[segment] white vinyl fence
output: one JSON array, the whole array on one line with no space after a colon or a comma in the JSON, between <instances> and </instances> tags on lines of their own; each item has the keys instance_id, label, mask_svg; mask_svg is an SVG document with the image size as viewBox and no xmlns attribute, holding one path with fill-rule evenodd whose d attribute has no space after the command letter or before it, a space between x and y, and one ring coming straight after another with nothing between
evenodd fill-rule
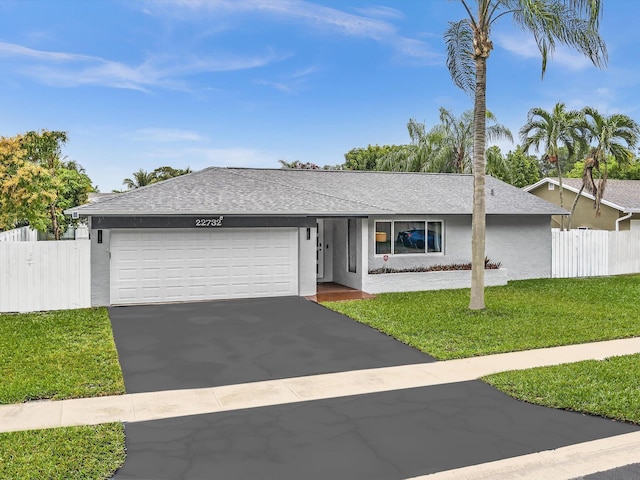
<instances>
[{"instance_id":1,"label":"white vinyl fence","mask_svg":"<svg viewBox=\"0 0 640 480\"><path fill-rule=\"evenodd\" d=\"M38 239L38 232L32 229L28 226L18 228L2 232L0 232L0 242L14 242L37 241Z\"/></svg>"},{"instance_id":2,"label":"white vinyl fence","mask_svg":"<svg viewBox=\"0 0 640 480\"><path fill-rule=\"evenodd\" d=\"M640 231L612 231L578 230L563 231L552 229L552 278L565 278L616 275L634 273L640 273Z\"/></svg>"},{"instance_id":3,"label":"white vinyl fence","mask_svg":"<svg viewBox=\"0 0 640 480\"><path fill-rule=\"evenodd\" d=\"M81 240L34 242L0 242L0 312L23 312L80 308L89 307L91 302L90 289L90 240Z\"/></svg>"}]
</instances>

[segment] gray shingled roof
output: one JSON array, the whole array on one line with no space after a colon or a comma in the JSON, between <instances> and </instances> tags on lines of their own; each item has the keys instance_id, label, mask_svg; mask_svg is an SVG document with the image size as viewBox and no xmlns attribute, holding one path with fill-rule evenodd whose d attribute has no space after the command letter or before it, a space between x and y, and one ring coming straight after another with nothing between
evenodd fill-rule
<instances>
[{"instance_id":1,"label":"gray shingled roof","mask_svg":"<svg viewBox=\"0 0 640 480\"><path fill-rule=\"evenodd\" d=\"M183 214L270 215L317 215L321 216L411 214L471 214L474 178L470 175L347 171L261 169L224 168L213 167L123 193L96 203L69 209L68 213L76 210L81 215L179 215ZM491 177L487 177L487 214L563 214L564 210L533 195Z\"/></svg>"},{"instance_id":2,"label":"gray shingled roof","mask_svg":"<svg viewBox=\"0 0 640 480\"><path fill-rule=\"evenodd\" d=\"M608 179L604 190L603 203L618 209L624 212L640 212L640 180L626 180ZM572 178L562 178L563 185L577 193L582 185L582 179ZM551 181L558 185L558 178L547 178L531 187L527 187L528 190L546 181ZM592 196L583 191L583 195L592 198Z\"/></svg>"}]
</instances>

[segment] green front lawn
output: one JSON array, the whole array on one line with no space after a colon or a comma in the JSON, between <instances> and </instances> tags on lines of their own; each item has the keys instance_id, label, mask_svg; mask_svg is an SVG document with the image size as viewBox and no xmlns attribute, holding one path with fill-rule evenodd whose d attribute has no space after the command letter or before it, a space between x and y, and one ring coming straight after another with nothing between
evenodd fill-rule
<instances>
[{"instance_id":1,"label":"green front lawn","mask_svg":"<svg viewBox=\"0 0 640 480\"><path fill-rule=\"evenodd\" d=\"M620 357L614 357L599 361L586 361L549 367L544 367L518 371L513 371L487 376L483 380L517 399L545 406L591 414L618 420L640 424L640 354Z\"/></svg>"},{"instance_id":2,"label":"green front lawn","mask_svg":"<svg viewBox=\"0 0 640 480\"><path fill-rule=\"evenodd\" d=\"M324 303L327 307L340 312L396 338L441 360L613 339L640 336L640 320L636 301L640 295L640 275L629 276L570 279L543 279L511 282L505 286L486 288L486 311L473 312L468 309L469 289L380 294L375 299Z\"/></svg>"},{"instance_id":3,"label":"green front lawn","mask_svg":"<svg viewBox=\"0 0 640 480\"><path fill-rule=\"evenodd\" d=\"M0 314L0 403L18 403L36 399L61 399L124 394L124 384L106 308L89 309L23 314ZM0 433L0 479L108 479L125 460L124 428L120 423L103 425L62 428L5 433Z\"/></svg>"},{"instance_id":4,"label":"green front lawn","mask_svg":"<svg viewBox=\"0 0 640 480\"><path fill-rule=\"evenodd\" d=\"M89 480L108 479L123 463L125 458L124 429L120 423L113 423L94 426L73 427L6 433L0 434L0 479L24 480L43 479L52 480L85 479Z\"/></svg>"},{"instance_id":5,"label":"green front lawn","mask_svg":"<svg viewBox=\"0 0 640 480\"><path fill-rule=\"evenodd\" d=\"M124 384L106 308L74 310L23 314L0 314L0 404L17 403L37 399L59 399L124 394Z\"/></svg>"}]
</instances>

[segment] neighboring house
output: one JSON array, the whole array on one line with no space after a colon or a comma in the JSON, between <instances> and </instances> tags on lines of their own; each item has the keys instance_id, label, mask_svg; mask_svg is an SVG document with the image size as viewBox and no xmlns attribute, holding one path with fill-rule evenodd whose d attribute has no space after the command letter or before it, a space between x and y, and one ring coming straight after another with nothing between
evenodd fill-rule
<instances>
[{"instance_id":1,"label":"neighboring house","mask_svg":"<svg viewBox=\"0 0 640 480\"><path fill-rule=\"evenodd\" d=\"M640 180L622 180L608 179L601 204L600 215L596 216L594 204L594 196L583 190L577 204L570 228L583 228L614 231L619 230L640 230ZM558 178L545 178L536 183L523 189L528 192L556 205L560 205L559 184ZM582 179L570 178L563 178L563 208L570 211L582 184ZM552 220L552 228L560 228L562 217L558 215L553 215ZM564 227L568 228L568 216L564 217Z\"/></svg>"},{"instance_id":2,"label":"neighboring house","mask_svg":"<svg viewBox=\"0 0 640 480\"><path fill-rule=\"evenodd\" d=\"M92 305L108 305L315 294L317 282L331 281L365 291L404 290L404 274L386 274L393 280L384 287L373 285L380 276L368 273L382 267L401 268L471 262L472 175L345 171L220 168L214 167L123 193L101 201L70 209L66 213L90 218ZM510 279L551 277L551 239L550 216L565 212L558 207L493 178L487 177L486 191L487 219L486 253L492 261L501 262Z\"/></svg>"}]
</instances>

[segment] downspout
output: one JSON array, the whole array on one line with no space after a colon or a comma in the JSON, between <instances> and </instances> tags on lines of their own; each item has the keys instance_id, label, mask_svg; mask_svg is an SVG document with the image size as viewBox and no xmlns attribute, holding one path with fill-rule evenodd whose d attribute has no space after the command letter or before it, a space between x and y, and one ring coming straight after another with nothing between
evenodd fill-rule
<instances>
[{"instance_id":1,"label":"downspout","mask_svg":"<svg viewBox=\"0 0 640 480\"><path fill-rule=\"evenodd\" d=\"M631 212L626 215L617 219L615 223L616 227L615 231L620 231L619 228L620 222L624 220L629 219L633 214L633 212Z\"/></svg>"}]
</instances>

